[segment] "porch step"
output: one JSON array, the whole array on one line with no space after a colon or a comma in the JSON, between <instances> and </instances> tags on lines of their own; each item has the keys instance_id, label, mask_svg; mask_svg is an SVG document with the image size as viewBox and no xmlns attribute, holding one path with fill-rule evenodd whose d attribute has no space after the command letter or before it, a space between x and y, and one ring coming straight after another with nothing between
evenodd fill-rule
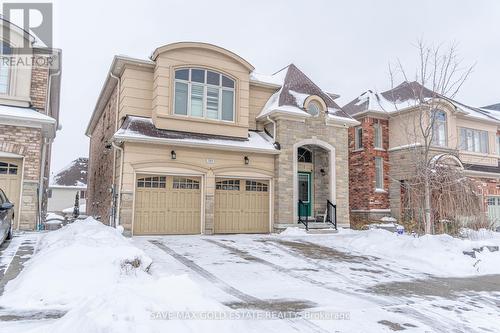
<instances>
[{"instance_id":1,"label":"porch step","mask_svg":"<svg viewBox=\"0 0 500 333\"><path fill-rule=\"evenodd\" d=\"M334 229L332 224L330 223L316 222L309 222L308 225L309 230L308 233L334 233L338 232L338 231ZM285 229L289 227L297 227L301 229L305 229L305 225L304 225L300 223L297 223L293 224L275 224L275 228L278 229Z\"/></svg>"},{"instance_id":2,"label":"porch step","mask_svg":"<svg viewBox=\"0 0 500 333\"><path fill-rule=\"evenodd\" d=\"M338 233L338 230L331 228L327 229L310 229L306 232L309 234L331 234Z\"/></svg>"}]
</instances>

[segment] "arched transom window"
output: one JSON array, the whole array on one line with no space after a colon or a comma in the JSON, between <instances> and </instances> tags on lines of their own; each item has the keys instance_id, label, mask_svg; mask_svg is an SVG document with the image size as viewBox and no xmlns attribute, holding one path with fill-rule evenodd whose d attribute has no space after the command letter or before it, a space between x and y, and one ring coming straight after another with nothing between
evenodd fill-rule
<instances>
[{"instance_id":1,"label":"arched transom window","mask_svg":"<svg viewBox=\"0 0 500 333\"><path fill-rule=\"evenodd\" d=\"M174 114L180 115L217 120L228 121L234 121L235 115L235 81L229 77L214 71L197 68L183 68L175 70Z\"/></svg>"},{"instance_id":2,"label":"arched transom window","mask_svg":"<svg viewBox=\"0 0 500 333\"><path fill-rule=\"evenodd\" d=\"M312 163L312 152L306 148L300 147L298 149L298 155L297 161L300 162L308 163Z\"/></svg>"}]
</instances>

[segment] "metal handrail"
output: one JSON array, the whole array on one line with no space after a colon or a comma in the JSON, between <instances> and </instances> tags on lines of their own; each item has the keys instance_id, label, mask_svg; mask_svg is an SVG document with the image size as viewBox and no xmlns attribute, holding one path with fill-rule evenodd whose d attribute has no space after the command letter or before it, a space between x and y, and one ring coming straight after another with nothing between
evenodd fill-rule
<instances>
[{"instance_id":1,"label":"metal handrail","mask_svg":"<svg viewBox=\"0 0 500 333\"><path fill-rule=\"evenodd\" d=\"M327 215L325 221L331 223L334 227L335 230L337 230L337 220L336 205L335 205L329 200L327 200Z\"/></svg>"},{"instance_id":2,"label":"metal handrail","mask_svg":"<svg viewBox=\"0 0 500 333\"><path fill-rule=\"evenodd\" d=\"M308 231L308 220L306 215L305 218L304 220L302 214L301 216L301 211L305 211L306 210L301 208L306 207L305 203L301 200L299 198L298 203L298 223L302 223L305 227L306 231Z\"/></svg>"}]
</instances>

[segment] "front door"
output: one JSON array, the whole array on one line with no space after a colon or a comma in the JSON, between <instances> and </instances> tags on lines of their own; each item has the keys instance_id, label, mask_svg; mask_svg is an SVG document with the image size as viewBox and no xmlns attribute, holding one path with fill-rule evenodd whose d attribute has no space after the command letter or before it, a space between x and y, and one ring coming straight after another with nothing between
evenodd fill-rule
<instances>
[{"instance_id":1,"label":"front door","mask_svg":"<svg viewBox=\"0 0 500 333\"><path fill-rule=\"evenodd\" d=\"M302 201L304 205L299 205L299 216L311 216L312 197L311 194L311 173L305 172L298 172L298 199Z\"/></svg>"}]
</instances>

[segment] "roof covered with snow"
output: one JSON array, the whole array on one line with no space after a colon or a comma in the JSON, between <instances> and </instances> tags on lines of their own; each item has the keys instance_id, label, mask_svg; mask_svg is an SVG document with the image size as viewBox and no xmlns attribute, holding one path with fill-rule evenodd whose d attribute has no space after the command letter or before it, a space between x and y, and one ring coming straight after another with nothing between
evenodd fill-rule
<instances>
[{"instance_id":1,"label":"roof covered with snow","mask_svg":"<svg viewBox=\"0 0 500 333\"><path fill-rule=\"evenodd\" d=\"M378 112L388 114L400 111L407 108L416 106L431 99L443 99L454 105L457 111L461 112L465 115L474 118L496 122L500 121L500 114L497 115L482 108L472 107L442 95L427 88L415 81L411 82L406 81L394 88L380 93L372 90L368 90L344 106L343 110L352 116L365 112Z\"/></svg>"},{"instance_id":2,"label":"roof covered with snow","mask_svg":"<svg viewBox=\"0 0 500 333\"><path fill-rule=\"evenodd\" d=\"M206 147L214 149L253 151L264 153L277 154L280 152L274 146L273 139L263 132L253 131L249 131L247 138L230 137L226 136L168 130L156 128L153 123L151 118L146 118L134 116L127 116L121 127L114 135L114 139L120 141L152 142L183 145L187 146Z\"/></svg>"},{"instance_id":3,"label":"roof covered with snow","mask_svg":"<svg viewBox=\"0 0 500 333\"><path fill-rule=\"evenodd\" d=\"M6 105L0 105L0 123L4 124L13 125L21 125L30 127L41 128L44 135L51 137L55 137L57 123L56 119L39 112L32 108L26 107L22 107Z\"/></svg>"},{"instance_id":4,"label":"roof covered with snow","mask_svg":"<svg viewBox=\"0 0 500 333\"><path fill-rule=\"evenodd\" d=\"M500 103L496 104L495 104L487 106L482 107L482 109L486 109L500 111Z\"/></svg>"},{"instance_id":5,"label":"roof covered with snow","mask_svg":"<svg viewBox=\"0 0 500 333\"><path fill-rule=\"evenodd\" d=\"M257 118L262 118L267 116L276 111L298 115L306 117L309 115L304 108L304 102L310 96L319 96L325 103L328 109L328 114L333 114L337 117L350 119L352 118L338 106L331 95L325 92L292 63L280 71L271 76L267 76L259 74L252 73L251 79L257 81L269 84L273 84L281 87L270 98Z\"/></svg>"},{"instance_id":6,"label":"roof covered with snow","mask_svg":"<svg viewBox=\"0 0 500 333\"><path fill-rule=\"evenodd\" d=\"M58 172L53 178L51 182L51 187L74 187L87 188L88 162L88 158L81 157L74 160L67 166Z\"/></svg>"}]
</instances>

